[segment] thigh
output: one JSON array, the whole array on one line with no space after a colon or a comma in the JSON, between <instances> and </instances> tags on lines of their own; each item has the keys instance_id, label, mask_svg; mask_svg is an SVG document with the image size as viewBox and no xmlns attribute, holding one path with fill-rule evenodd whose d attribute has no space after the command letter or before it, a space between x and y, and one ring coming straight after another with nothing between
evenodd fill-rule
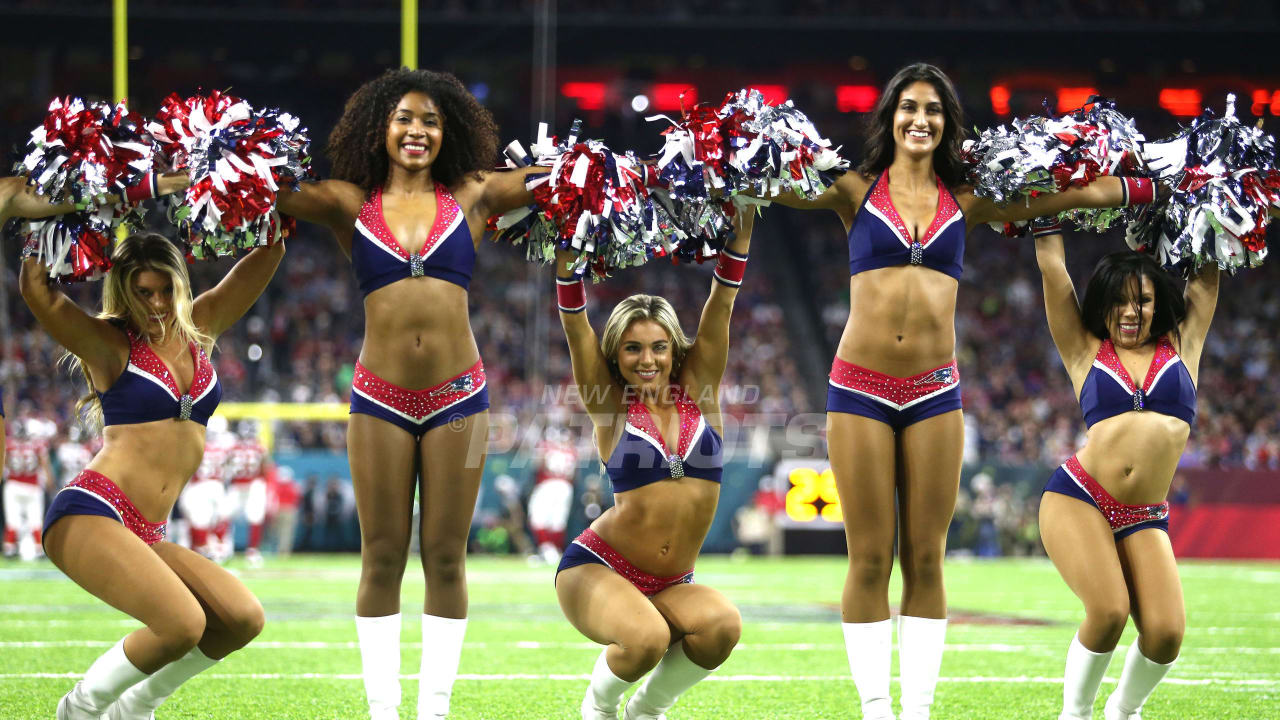
<instances>
[{"instance_id":1,"label":"thigh","mask_svg":"<svg viewBox=\"0 0 1280 720\"><path fill-rule=\"evenodd\" d=\"M413 436L393 424L366 414L354 413L349 416L348 435L348 452L361 534L365 542L374 541L402 543L407 547L411 530L413 500L417 470L417 442Z\"/></svg>"},{"instance_id":2,"label":"thigh","mask_svg":"<svg viewBox=\"0 0 1280 720\"><path fill-rule=\"evenodd\" d=\"M719 591L708 586L694 583L682 583L665 589L650 598L653 605L668 623L673 644L687 634L695 634L704 629L720 626L727 619L737 619L739 615L737 608Z\"/></svg>"},{"instance_id":3,"label":"thigh","mask_svg":"<svg viewBox=\"0 0 1280 720\"><path fill-rule=\"evenodd\" d=\"M899 511L902 527L901 537L903 558L928 546L939 545L938 551L945 550L945 536L954 512L963 459L964 429L962 413L956 410L931 417L906 427L900 435L900 459L897 476Z\"/></svg>"},{"instance_id":4,"label":"thigh","mask_svg":"<svg viewBox=\"0 0 1280 720\"><path fill-rule=\"evenodd\" d=\"M897 438L889 425L862 416L846 413L828 412L827 417L827 439L829 460L840 499L846 537L851 555L868 550L882 551L892 546L895 529L894 490Z\"/></svg>"},{"instance_id":5,"label":"thigh","mask_svg":"<svg viewBox=\"0 0 1280 720\"><path fill-rule=\"evenodd\" d=\"M215 624L227 629L238 629L248 621L261 617L262 611L259 601L241 581L225 569L198 553L170 542L162 542L152 546L152 550L182 581L205 610L207 620L211 626Z\"/></svg>"},{"instance_id":6,"label":"thigh","mask_svg":"<svg viewBox=\"0 0 1280 720\"><path fill-rule=\"evenodd\" d=\"M1127 596L1126 584L1112 531L1104 516L1092 505L1081 500L1054 492L1045 492L1041 500L1039 519L1042 540L1047 553L1067 585L1088 607L1112 605Z\"/></svg>"},{"instance_id":7,"label":"thigh","mask_svg":"<svg viewBox=\"0 0 1280 720\"><path fill-rule=\"evenodd\" d=\"M1180 635L1185 623L1185 611L1181 584L1169 537L1163 530L1145 529L1129 535L1117 543L1117 552L1128 586L1130 597L1130 611L1140 632L1173 631Z\"/></svg>"},{"instance_id":8,"label":"thigh","mask_svg":"<svg viewBox=\"0 0 1280 720\"><path fill-rule=\"evenodd\" d=\"M485 464L488 433L488 411L483 411L434 428L426 433L421 444L422 485L420 499L422 522L422 546L424 551L441 543L464 548L469 532Z\"/></svg>"},{"instance_id":9,"label":"thigh","mask_svg":"<svg viewBox=\"0 0 1280 720\"><path fill-rule=\"evenodd\" d=\"M57 520L43 537L46 556L70 578L87 591L113 607L150 626L175 613L201 611L196 599L181 578L148 546L116 520L94 515L67 515Z\"/></svg>"},{"instance_id":10,"label":"thigh","mask_svg":"<svg viewBox=\"0 0 1280 720\"><path fill-rule=\"evenodd\" d=\"M668 627L667 621L651 601L630 583L607 566L594 563L589 563L569 568L558 573L555 580L556 591L562 611L573 626L587 638L599 644L630 644L632 638L641 631Z\"/></svg>"}]
</instances>

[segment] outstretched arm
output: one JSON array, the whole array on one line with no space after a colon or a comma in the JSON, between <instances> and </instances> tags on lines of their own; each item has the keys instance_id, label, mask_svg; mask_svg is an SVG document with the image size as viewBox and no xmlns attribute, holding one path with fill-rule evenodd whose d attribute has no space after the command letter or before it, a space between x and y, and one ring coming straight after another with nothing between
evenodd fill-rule
<instances>
[{"instance_id":1,"label":"outstretched arm","mask_svg":"<svg viewBox=\"0 0 1280 720\"><path fill-rule=\"evenodd\" d=\"M216 286L195 298L192 311L193 322L215 338L227 330L247 312L258 299L273 276L286 250L282 240L270 246L256 248L239 260Z\"/></svg>"},{"instance_id":2,"label":"outstretched arm","mask_svg":"<svg viewBox=\"0 0 1280 720\"><path fill-rule=\"evenodd\" d=\"M36 194L24 177L0 177L0 225L13 217L22 217L35 219L76 212L78 208L72 203L52 204L46 196ZM190 185L186 173L176 172L162 175L150 175L144 182L147 186L139 189L145 191L135 195L132 189L127 193L127 200L136 202L147 197L166 195L183 190ZM150 184L154 179L154 193Z\"/></svg>"},{"instance_id":3,"label":"outstretched arm","mask_svg":"<svg viewBox=\"0 0 1280 720\"><path fill-rule=\"evenodd\" d=\"M1068 210L1086 208L1108 208L1149 203L1154 200L1154 184L1146 178L1125 178L1108 176L1099 178L1084 187L1072 187L1057 193L1044 194L1021 202L1013 202L1002 208L989 199L976 197L969 193L969 200L964 208L969 228L992 222L1009 222L1031 220L1038 217L1051 217Z\"/></svg>"},{"instance_id":4,"label":"outstretched arm","mask_svg":"<svg viewBox=\"0 0 1280 720\"><path fill-rule=\"evenodd\" d=\"M1052 221L1038 224L1034 231L1037 261L1041 273L1046 314L1051 335L1069 375L1075 383L1078 370L1085 372L1092 361L1094 339L1085 327L1073 284L1066 266L1063 237L1060 225Z\"/></svg>"},{"instance_id":5,"label":"outstretched arm","mask_svg":"<svg viewBox=\"0 0 1280 720\"><path fill-rule=\"evenodd\" d=\"M364 201L366 193L359 186L340 180L323 180L315 182L300 182L296 191L289 187L282 187L278 193L276 206L282 212L308 222L329 227L341 241L350 234L352 223Z\"/></svg>"},{"instance_id":6,"label":"outstretched arm","mask_svg":"<svg viewBox=\"0 0 1280 720\"><path fill-rule=\"evenodd\" d=\"M734 219L735 239L726 245L725 251L720 254L708 298L704 306L698 326L695 340L684 361L682 383L703 388L718 389L727 364L730 322L734 303L742 282L755 218L755 207L738 208ZM702 392L697 397L706 397Z\"/></svg>"},{"instance_id":7,"label":"outstretched arm","mask_svg":"<svg viewBox=\"0 0 1280 720\"><path fill-rule=\"evenodd\" d=\"M573 263L574 254L561 250L556 254L556 285L559 314L569 347L574 380L585 408L593 418L620 412L622 405L618 390L596 336L586 316L585 284L581 276L571 276L567 269Z\"/></svg>"}]
</instances>

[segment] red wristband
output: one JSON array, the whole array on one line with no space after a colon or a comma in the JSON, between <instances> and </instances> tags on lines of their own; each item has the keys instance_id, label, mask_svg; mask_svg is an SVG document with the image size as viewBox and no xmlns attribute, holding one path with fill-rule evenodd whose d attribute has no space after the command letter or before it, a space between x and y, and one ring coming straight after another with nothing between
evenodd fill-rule
<instances>
[{"instance_id":1,"label":"red wristband","mask_svg":"<svg viewBox=\"0 0 1280 720\"><path fill-rule=\"evenodd\" d=\"M1062 222L1055 217L1047 217L1034 219L1031 224L1032 233L1035 238L1039 238L1049 235L1062 233Z\"/></svg>"},{"instance_id":2,"label":"red wristband","mask_svg":"<svg viewBox=\"0 0 1280 720\"><path fill-rule=\"evenodd\" d=\"M1150 179L1135 177L1122 177L1124 196L1123 207L1149 204L1155 201L1155 185Z\"/></svg>"},{"instance_id":3,"label":"red wristband","mask_svg":"<svg viewBox=\"0 0 1280 720\"><path fill-rule=\"evenodd\" d=\"M136 204L148 199L157 197L157 177L156 173L148 173L138 185L127 188L124 192L124 199L127 204Z\"/></svg>"},{"instance_id":4,"label":"red wristband","mask_svg":"<svg viewBox=\"0 0 1280 720\"><path fill-rule=\"evenodd\" d=\"M715 280L727 286L734 287L740 287L744 277L748 256L739 256L726 249L719 253L714 275Z\"/></svg>"},{"instance_id":5,"label":"red wristband","mask_svg":"<svg viewBox=\"0 0 1280 720\"><path fill-rule=\"evenodd\" d=\"M562 278L556 277L556 291L559 310L564 313L577 313L585 310L586 304L584 281L579 277Z\"/></svg>"}]
</instances>

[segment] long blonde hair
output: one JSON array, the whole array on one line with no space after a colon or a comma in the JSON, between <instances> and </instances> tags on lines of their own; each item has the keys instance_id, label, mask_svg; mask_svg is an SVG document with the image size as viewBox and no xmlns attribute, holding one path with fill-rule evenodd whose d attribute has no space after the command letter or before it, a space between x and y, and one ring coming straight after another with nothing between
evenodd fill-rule
<instances>
[{"instance_id":1,"label":"long blonde hair","mask_svg":"<svg viewBox=\"0 0 1280 720\"><path fill-rule=\"evenodd\" d=\"M614 380L621 385L626 385L621 375L617 358L623 335L630 326L637 321L648 320L655 322L665 330L671 342L672 357L671 380L677 379L682 364L692 344L692 340L683 333L677 314L670 302L659 296L637 294L626 298L616 305L609 316L600 339L600 346Z\"/></svg>"},{"instance_id":2,"label":"long blonde hair","mask_svg":"<svg viewBox=\"0 0 1280 720\"><path fill-rule=\"evenodd\" d=\"M146 335L144 328L148 327L151 310L135 290L136 277L142 272L151 271L168 276L172 286L172 304L173 332L186 343L195 343L207 353L212 353L214 338L196 326L192 319L193 297L185 258L174 243L158 233L144 232L130 235L117 244L111 256L112 267L106 274L103 286L102 309L97 316L132 332ZM85 380L88 392L76 403L76 412L94 427L101 427L103 422L101 405L91 379L81 360L68 352L62 358L73 372L78 370ZM164 325L159 338L147 338L148 343L161 344L168 340L169 325Z\"/></svg>"}]
</instances>

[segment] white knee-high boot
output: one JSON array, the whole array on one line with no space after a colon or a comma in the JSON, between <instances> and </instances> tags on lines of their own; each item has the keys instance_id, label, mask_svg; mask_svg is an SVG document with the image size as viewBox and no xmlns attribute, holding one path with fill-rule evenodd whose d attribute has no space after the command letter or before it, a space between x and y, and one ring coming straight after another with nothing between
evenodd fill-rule
<instances>
[{"instance_id":1,"label":"white knee-high boot","mask_svg":"<svg viewBox=\"0 0 1280 720\"><path fill-rule=\"evenodd\" d=\"M178 660L168 664L128 690L108 709L107 720L151 720L155 710L185 682L196 675L214 666L218 661L207 657L197 646Z\"/></svg>"},{"instance_id":2,"label":"white knee-high boot","mask_svg":"<svg viewBox=\"0 0 1280 720\"><path fill-rule=\"evenodd\" d=\"M1142 707L1160 681L1164 678L1176 661L1165 664L1158 663L1146 658L1135 639L1127 652L1124 667L1117 688L1108 699L1105 708L1105 720L1140 720Z\"/></svg>"},{"instance_id":3,"label":"white knee-high boot","mask_svg":"<svg viewBox=\"0 0 1280 720\"><path fill-rule=\"evenodd\" d=\"M890 692L890 676L892 633L892 623L889 618L882 621L866 623L842 623L847 655L851 673L861 701L863 719L868 720L893 720Z\"/></svg>"},{"instance_id":4,"label":"white knee-high boot","mask_svg":"<svg viewBox=\"0 0 1280 720\"><path fill-rule=\"evenodd\" d=\"M83 679L58 703L56 714L57 720L98 720L115 701L130 687L146 679L148 675L137 668L125 655L123 638L97 659L86 672Z\"/></svg>"},{"instance_id":5,"label":"white knee-high boot","mask_svg":"<svg viewBox=\"0 0 1280 720\"><path fill-rule=\"evenodd\" d=\"M371 720L397 720L401 696L400 676L401 668L401 614L377 617L355 616L357 633L362 663L362 674L368 702Z\"/></svg>"},{"instance_id":6,"label":"white knee-high boot","mask_svg":"<svg viewBox=\"0 0 1280 720\"><path fill-rule=\"evenodd\" d=\"M633 683L615 675L607 662L608 645L598 657L593 669L590 682L581 707L582 720L618 720L618 706L622 695Z\"/></svg>"},{"instance_id":7,"label":"white knee-high boot","mask_svg":"<svg viewBox=\"0 0 1280 720\"><path fill-rule=\"evenodd\" d=\"M467 618L448 618L422 614L422 655L419 677L419 692L417 706L417 716L419 720L442 718L448 717L452 689L456 680L467 622Z\"/></svg>"},{"instance_id":8,"label":"white knee-high boot","mask_svg":"<svg viewBox=\"0 0 1280 720\"><path fill-rule=\"evenodd\" d=\"M671 646L638 691L629 699L624 715L624 720L665 720L665 712L673 706L680 695L714 671L701 667L688 658L683 640Z\"/></svg>"},{"instance_id":9,"label":"white knee-high boot","mask_svg":"<svg viewBox=\"0 0 1280 720\"><path fill-rule=\"evenodd\" d=\"M1099 686L1114 652L1096 653L1089 650L1081 644L1077 633L1073 638L1068 651L1064 676L1063 710L1058 720L1091 720L1093 706Z\"/></svg>"},{"instance_id":10,"label":"white knee-high boot","mask_svg":"<svg viewBox=\"0 0 1280 720\"><path fill-rule=\"evenodd\" d=\"M901 720L928 720L939 675L946 635L947 619L926 618L899 615L898 636L901 697L902 712L900 716Z\"/></svg>"}]
</instances>

